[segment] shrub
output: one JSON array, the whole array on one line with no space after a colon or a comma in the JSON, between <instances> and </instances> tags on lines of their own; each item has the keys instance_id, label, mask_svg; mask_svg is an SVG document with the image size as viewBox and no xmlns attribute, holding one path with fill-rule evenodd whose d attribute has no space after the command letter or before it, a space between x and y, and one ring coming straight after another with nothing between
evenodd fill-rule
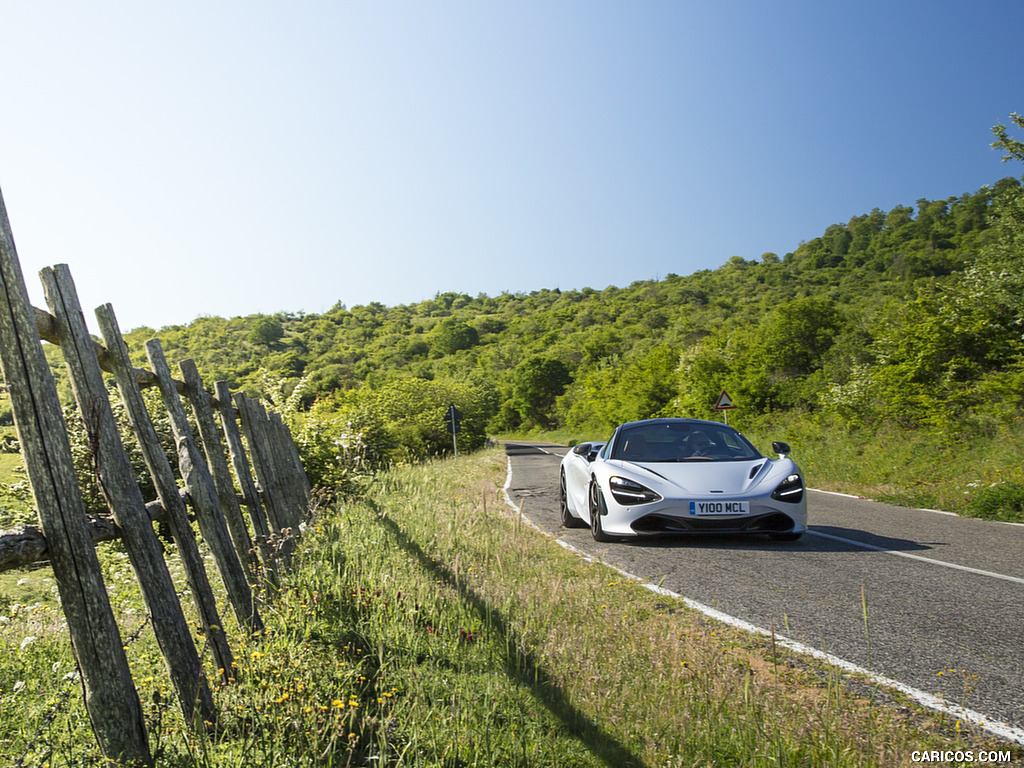
<instances>
[{"instance_id":1,"label":"shrub","mask_svg":"<svg viewBox=\"0 0 1024 768\"><path fill-rule=\"evenodd\" d=\"M1024 523L1024 485L1014 482L1004 482L995 484L978 492L974 497L970 504L969 510L972 516L985 519L992 519Z\"/></svg>"}]
</instances>

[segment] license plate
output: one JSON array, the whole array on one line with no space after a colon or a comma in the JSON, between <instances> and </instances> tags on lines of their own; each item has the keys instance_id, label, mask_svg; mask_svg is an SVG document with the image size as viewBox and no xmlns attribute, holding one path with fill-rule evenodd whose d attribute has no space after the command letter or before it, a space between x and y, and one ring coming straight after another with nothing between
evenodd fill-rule
<instances>
[{"instance_id":1,"label":"license plate","mask_svg":"<svg viewBox=\"0 0 1024 768\"><path fill-rule=\"evenodd\" d=\"M743 501L716 501L690 501L690 515L695 516L710 516L749 515L749 502Z\"/></svg>"}]
</instances>

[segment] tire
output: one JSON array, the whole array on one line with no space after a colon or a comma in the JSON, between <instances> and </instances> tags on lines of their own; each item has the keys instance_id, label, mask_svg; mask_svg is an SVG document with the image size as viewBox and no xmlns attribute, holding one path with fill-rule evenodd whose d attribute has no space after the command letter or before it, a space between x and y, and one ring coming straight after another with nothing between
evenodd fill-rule
<instances>
[{"instance_id":1,"label":"tire","mask_svg":"<svg viewBox=\"0 0 1024 768\"><path fill-rule=\"evenodd\" d=\"M798 540L803 536L803 532L797 532L795 533L792 532L788 533L784 533L770 534L770 538L775 541L786 542L793 542Z\"/></svg>"},{"instance_id":2,"label":"tire","mask_svg":"<svg viewBox=\"0 0 1024 768\"><path fill-rule=\"evenodd\" d=\"M597 542L605 543L613 541L613 538L604 532L601 520L605 510L605 503L599 487L596 481L592 481L590 486L589 499L589 508L591 520L591 531L593 539Z\"/></svg>"},{"instance_id":3,"label":"tire","mask_svg":"<svg viewBox=\"0 0 1024 768\"><path fill-rule=\"evenodd\" d=\"M574 516L568 506L566 482L564 471L560 471L559 495L560 515L560 522L562 527L567 528L580 528L585 526L584 521Z\"/></svg>"}]
</instances>

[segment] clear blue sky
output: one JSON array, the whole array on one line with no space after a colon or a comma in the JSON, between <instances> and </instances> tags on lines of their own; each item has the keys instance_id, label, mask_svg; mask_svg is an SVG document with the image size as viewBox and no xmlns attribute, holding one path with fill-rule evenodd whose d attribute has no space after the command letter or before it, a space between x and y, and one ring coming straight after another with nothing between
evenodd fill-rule
<instances>
[{"instance_id":1,"label":"clear blue sky","mask_svg":"<svg viewBox=\"0 0 1024 768\"><path fill-rule=\"evenodd\" d=\"M445 291L481 294L606 286L718 267L734 255L757 260L767 250L783 255L837 223L873 209L962 195L1024 169L1000 163L989 129L1024 107L1023 3L1018 0L755 1L419 2L216 2L70 2L0 0L0 181L33 304L44 305L36 274L43 265L69 263L92 327L94 306L112 301L123 329L191 322L196 316L328 310L333 304L411 304Z\"/></svg>"}]
</instances>

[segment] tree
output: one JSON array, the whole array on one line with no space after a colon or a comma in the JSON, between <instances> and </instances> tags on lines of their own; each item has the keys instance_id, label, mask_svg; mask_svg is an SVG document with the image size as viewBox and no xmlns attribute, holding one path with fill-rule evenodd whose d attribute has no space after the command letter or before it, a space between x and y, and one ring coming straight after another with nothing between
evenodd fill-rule
<instances>
[{"instance_id":1,"label":"tree","mask_svg":"<svg viewBox=\"0 0 1024 768\"><path fill-rule=\"evenodd\" d=\"M1003 179L996 185L990 217L993 224L993 240L981 253L975 268L968 270L964 283L975 293L968 299L974 303L988 304L992 320L1009 331L1008 335L1016 347L1021 347L1024 324L1024 187L1015 179ZM1009 136L1006 125L993 126L992 132L998 138L991 146L1004 151L1003 162L1014 160L1024 163L1024 142ZM1013 112L1009 118L1019 128L1024 129L1024 116Z\"/></svg>"},{"instance_id":2,"label":"tree","mask_svg":"<svg viewBox=\"0 0 1024 768\"><path fill-rule=\"evenodd\" d=\"M996 187L993 215L995 223L996 235L994 244L984 255L989 263L996 267L1009 268L1020 278L1024 258L1024 188L1014 179L1003 179ZM1011 138L1005 125L993 126L993 132L997 139L992 145L993 148L1003 150L1006 154L1001 158L1004 163L1013 160L1024 162L1024 142ZM1013 112L1009 118L1019 128L1024 129L1024 116Z\"/></svg>"},{"instance_id":3,"label":"tree","mask_svg":"<svg viewBox=\"0 0 1024 768\"><path fill-rule=\"evenodd\" d=\"M732 395L736 394L732 375L734 356L728 345L725 334L708 336L684 351L679 359L677 395L673 405L677 415L707 419L713 415L713 405L722 390L731 387Z\"/></svg>"},{"instance_id":4,"label":"tree","mask_svg":"<svg viewBox=\"0 0 1024 768\"><path fill-rule=\"evenodd\" d=\"M254 324L248 338L252 343L263 345L268 347L279 341L284 335L284 329L282 323L274 317L263 317L258 320Z\"/></svg>"},{"instance_id":5,"label":"tree","mask_svg":"<svg viewBox=\"0 0 1024 768\"><path fill-rule=\"evenodd\" d=\"M668 345L659 345L653 349L590 367L584 371L577 371L576 379L561 405L564 412L566 425L574 429L610 429L622 422L649 418L674 412L671 405L678 391L677 373L680 353Z\"/></svg>"},{"instance_id":6,"label":"tree","mask_svg":"<svg viewBox=\"0 0 1024 768\"><path fill-rule=\"evenodd\" d=\"M432 345L433 351L439 355L448 355L464 349L469 349L479 343L479 334L477 329L460 320L452 318L445 318L437 327L435 331Z\"/></svg>"},{"instance_id":7,"label":"tree","mask_svg":"<svg viewBox=\"0 0 1024 768\"><path fill-rule=\"evenodd\" d=\"M555 419L554 412L556 398L562 394L572 378L567 366L558 359L538 355L527 359L517 366L513 374L512 389L512 399L515 407L526 422L545 428L553 426Z\"/></svg>"},{"instance_id":8,"label":"tree","mask_svg":"<svg viewBox=\"0 0 1024 768\"><path fill-rule=\"evenodd\" d=\"M771 378L778 380L790 379L808 375L820 366L823 356L831 346L840 328L840 320L833 302L824 296L815 295L796 299L781 304L773 309L762 324L763 349L766 354L766 362Z\"/></svg>"},{"instance_id":9,"label":"tree","mask_svg":"<svg viewBox=\"0 0 1024 768\"><path fill-rule=\"evenodd\" d=\"M1004 163L1013 160L1024 162L1024 143L1009 136L1007 127L1001 123L991 128L997 139L991 145L993 149L1001 149L1006 153L1001 159ZM1024 129L1024 117L1016 112L1010 114L1009 119L1019 128Z\"/></svg>"}]
</instances>

